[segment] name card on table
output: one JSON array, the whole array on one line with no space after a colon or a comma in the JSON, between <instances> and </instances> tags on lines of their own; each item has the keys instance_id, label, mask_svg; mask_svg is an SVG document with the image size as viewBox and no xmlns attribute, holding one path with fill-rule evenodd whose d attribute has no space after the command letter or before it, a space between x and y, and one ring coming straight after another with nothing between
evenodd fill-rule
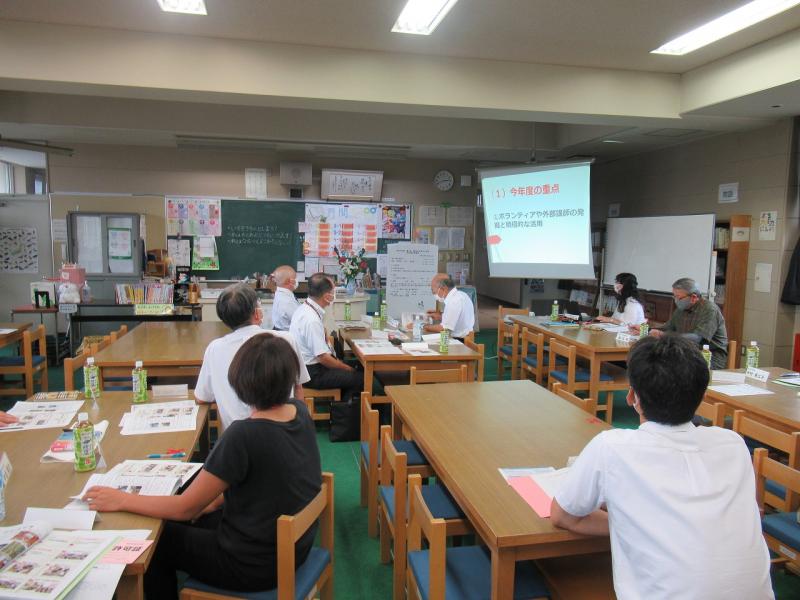
<instances>
[{"instance_id":1,"label":"name card on table","mask_svg":"<svg viewBox=\"0 0 800 600\"><path fill-rule=\"evenodd\" d=\"M769 372L765 370L750 367L746 369L745 376L751 378L752 378L762 382L766 382L769 377Z\"/></svg>"},{"instance_id":2,"label":"name card on table","mask_svg":"<svg viewBox=\"0 0 800 600\"><path fill-rule=\"evenodd\" d=\"M616 336L615 341L618 343L629 344L633 344L639 340L639 336L628 334L630 333L619 332Z\"/></svg>"}]
</instances>

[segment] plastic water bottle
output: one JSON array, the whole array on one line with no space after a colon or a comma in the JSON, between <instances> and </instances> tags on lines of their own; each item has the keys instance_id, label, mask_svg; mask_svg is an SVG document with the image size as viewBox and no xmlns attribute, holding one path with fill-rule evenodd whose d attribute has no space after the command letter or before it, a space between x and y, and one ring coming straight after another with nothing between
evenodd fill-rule
<instances>
[{"instance_id":1,"label":"plastic water bottle","mask_svg":"<svg viewBox=\"0 0 800 600\"><path fill-rule=\"evenodd\" d=\"M387 300L382 300L380 307L380 319L382 327L386 327L387 319L388 307L386 301Z\"/></svg>"},{"instance_id":2,"label":"plastic water bottle","mask_svg":"<svg viewBox=\"0 0 800 600\"><path fill-rule=\"evenodd\" d=\"M372 329L375 330L380 330L382 329L381 324L381 318L379 312L375 312L373 316L372 323Z\"/></svg>"},{"instance_id":3,"label":"plastic water bottle","mask_svg":"<svg viewBox=\"0 0 800 600\"><path fill-rule=\"evenodd\" d=\"M101 393L99 379L99 368L95 365L95 361L94 357L88 357L85 365L83 368L85 395L95 401L100 397Z\"/></svg>"},{"instance_id":4,"label":"plastic water bottle","mask_svg":"<svg viewBox=\"0 0 800 600\"><path fill-rule=\"evenodd\" d=\"M350 300L346 300L344 310L344 320L346 321L350 321L352 317L351 306Z\"/></svg>"},{"instance_id":5,"label":"plastic water bottle","mask_svg":"<svg viewBox=\"0 0 800 600\"><path fill-rule=\"evenodd\" d=\"M136 361L132 374L133 403L143 403L147 402L147 372L143 367L143 361Z\"/></svg>"},{"instance_id":6,"label":"plastic water bottle","mask_svg":"<svg viewBox=\"0 0 800 600\"><path fill-rule=\"evenodd\" d=\"M639 337L642 338L648 337L650 329L649 325L650 324L646 321L641 324L640 325L640 332Z\"/></svg>"},{"instance_id":7,"label":"plastic water bottle","mask_svg":"<svg viewBox=\"0 0 800 600\"><path fill-rule=\"evenodd\" d=\"M712 353L710 349L709 345L703 345L702 348L701 353L708 366L709 370L711 369L711 365Z\"/></svg>"},{"instance_id":8,"label":"plastic water bottle","mask_svg":"<svg viewBox=\"0 0 800 600\"><path fill-rule=\"evenodd\" d=\"M745 362L746 368L759 368L759 360L760 350L756 342L758 341L752 340L746 350L746 360Z\"/></svg>"},{"instance_id":9,"label":"plastic water bottle","mask_svg":"<svg viewBox=\"0 0 800 600\"><path fill-rule=\"evenodd\" d=\"M88 417L88 413L83 412L78 414L78 422L73 431L74 439L74 469L78 472L84 472L96 469L96 459L94 445L94 427Z\"/></svg>"},{"instance_id":10,"label":"plastic water bottle","mask_svg":"<svg viewBox=\"0 0 800 600\"><path fill-rule=\"evenodd\" d=\"M559 305L557 300L554 300L551 308L551 312L550 317L551 321L557 321L559 316Z\"/></svg>"},{"instance_id":11,"label":"plastic water bottle","mask_svg":"<svg viewBox=\"0 0 800 600\"><path fill-rule=\"evenodd\" d=\"M412 326L412 342L422 342L422 332L423 324L421 319L419 315L415 315Z\"/></svg>"},{"instance_id":12,"label":"plastic water bottle","mask_svg":"<svg viewBox=\"0 0 800 600\"><path fill-rule=\"evenodd\" d=\"M439 348L439 352L442 354L447 354L449 351L450 331L447 329L442 329L440 333Z\"/></svg>"}]
</instances>

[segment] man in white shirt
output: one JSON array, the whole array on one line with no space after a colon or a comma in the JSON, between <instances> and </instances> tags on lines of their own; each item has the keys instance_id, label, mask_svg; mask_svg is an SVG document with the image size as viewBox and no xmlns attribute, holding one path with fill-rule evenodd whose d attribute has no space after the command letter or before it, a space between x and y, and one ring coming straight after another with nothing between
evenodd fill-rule
<instances>
[{"instance_id":1,"label":"man in white shirt","mask_svg":"<svg viewBox=\"0 0 800 600\"><path fill-rule=\"evenodd\" d=\"M338 388L342 390L342 400L346 401L359 398L363 387L363 374L335 357L328 343L323 321L326 307L333 304L335 297L334 285L329 276L323 273L316 273L308 279L309 296L294 313L289 332L296 338L302 356L310 376L309 387L317 389L329 389Z\"/></svg>"},{"instance_id":2,"label":"man in white shirt","mask_svg":"<svg viewBox=\"0 0 800 600\"><path fill-rule=\"evenodd\" d=\"M443 313L439 313L435 310L427 312L437 319L441 319L439 323L424 326L427 332L439 332L447 328L453 337L462 341L468 335L473 331L475 320L474 306L469 296L456 288L455 282L445 273L439 273L431 280L431 289L436 301L445 303Z\"/></svg>"},{"instance_id":3,"label":"man in white shirt","mask_svg":"<svg viewBox=\"0 0 800 600\"><path fill-rule=\"evenodd\" d=\"M299 377L293 390L287 390L287 394L292 394L296 399L303 400L303 391L302 384L309 381L309 375L305 367L297 342L288 332L266 331L262 328L263 313L255 291L245 284L235 284L226 288L218 298L216 306L218 316L233 332L211 342L206 350L195 390L195 397L198 402L217 403L223 430L233 421L250 417L253 408L241 402L228 381L228 371L234 356L241 346L254 335L265 334L285 338L293 348L299 362Z\"/></svg>"},{"instance_id":4,"label":"man in white shirt","mask_svg":"<svg viewBox=\"0 0 800 600\"><path fill-rule=\"evenodd\" d=\"M294 291L298 288L297 273L291 266L285 265L276 268L272 275L276 283L276 289L272 307L272 321L274 330L288 331L291 323L292 316L300 304L294 296Z\"/></svg>"},{"instance_id":5,"label":"man in white shirt","mask_svg":"<svg viewBox=\"0 0 800 600\"><path fill-rule=\"evenodd\" d=\"M630 351L628 362L630 389L627 402L641 415L638 430L613 429L600 433L583 449L551 503L552 524L584 535L610 535L615 591L619 600L709 600L735 598L774 599L769 574L769 555L762 533L751 460L743 439L734 432L716 427L696 427L690 422L708 386L709 370L695 343L673 334L640 340Z\"/></svg>"}]
</instances>

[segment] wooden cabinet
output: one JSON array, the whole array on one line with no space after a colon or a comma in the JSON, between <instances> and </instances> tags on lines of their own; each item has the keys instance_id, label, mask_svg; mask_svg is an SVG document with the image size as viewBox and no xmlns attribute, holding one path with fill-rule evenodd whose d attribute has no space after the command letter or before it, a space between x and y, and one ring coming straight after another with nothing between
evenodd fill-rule
<instances>
[{"instance_id":1,"label":"wooden cabinet","mask_svg":"<svg viewBox=\"0 0 800 600\"><path fill-rule=\"evenodd\" d=\"M747 275L751 219L751 215L732 215L727 222L719 221L716 225L715 246L718 267L715 279L715 301L720 307L724 316L729 340L737 340L740 349L746 347L746 341L742 339Z\"/></svg>"}]
</instances>

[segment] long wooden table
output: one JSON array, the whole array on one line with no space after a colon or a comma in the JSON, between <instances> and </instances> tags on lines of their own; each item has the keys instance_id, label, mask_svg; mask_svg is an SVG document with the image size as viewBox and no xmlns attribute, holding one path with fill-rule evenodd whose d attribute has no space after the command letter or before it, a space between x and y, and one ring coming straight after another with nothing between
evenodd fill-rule
<instances>
[{"instance_id":1,"label":"long wooden table","mask_svg":"<svg viewBox=\"0 0 800 600\"><path fill-rule=\"evenodd\" d=\"M609 539L581 536L553 526L549 519L540 518L506 482L498 468L550 466L563 467L570 456L577 455L593 437L609 426L530 381L515 381L409 386L390 386L386 389L394 405L393 426L397 437L404 428L409 432L492 553L492 599L512 599L515 562L520 560L599 552L609 550Z\"/></svg>"},{"instance_id":2,"label":"long wooden table","mask_svg":"<svg viewBox=\"0 0 800 600\"><path fill-rule=\"evenodd\" d=\"M751 378L744 379L746 384L773 392L765 395L731 396L709 388L706 393L706 398L710 403L722 402L726 407L728 413L740 409L745 411L759 420L784 431L791 432L800 431L800 387L791 387L774 383L770 381L791 370L778 367L766 367L762 369L771 373L768 382L761 382ZM708 385L713 386L728 385L724 382L713 381ZM722 372L745 373L744 368Z\"/></svg>"},{"instance_id":3,"label":"long wooden table","mask_svg":"<svg viewBox=\"0 0 800 600\"><path fill-rule=\"evenodd\" d=\"M462 344L450 345L448 354L438 354L438 344L428 344L429 348L436 351L436 355L416 356L409 354L364 354L353 341L371 339L371 329L347 329L343 328L339 330L344 340L350 347L364 369L364 390L371 392L375 371L409 372L412 366L422 369L436 369L451 368L465 364L468 368L468 377L471 382L475 377L477 366L481 358L480 354Z\"/></svg>"},{"instance_id":4,"label":"long wooden table","mask_svg":"<svg viewBox=\"0 0 800 600\"><path fill-rule=\"evenodd\" d=\"M222 322L147 322L139 325L115 342L95 355L95 364L100 368L105 376L128 376L136 361L141 359L150 376L196 376L199 372L205 350L210 342L231 332Z\"/></svg>"},{"instance_id":5,"label":"long wooden table","mask_svg":"<svg viewBox=\"0 0 800 600\"><path fill-rule=\"evenodd\" d=\"M563 343L575 346L577 356L587 359L590 364L589 396L598 400L598 390L602 363L612 361L626 361L631 344L621 344L616 341L616 333L590 329L583 326L552 326L544 325L542 320L536 317L517 315L509 315L512 321L537 333L543 333L547 342L551 337Z\"/></svg>"},{"instance_id":6,"label":"long wooden table","mask_svg":"<svg viewBox=\"0 0 800 600\"><path fill-rule=\"evenodd\" d=\"M92 473L75 473L72 464L40 463L40 459L60 433L59 428L0 432L0 448L7 452L13 468L13 474L5 491L6 515L3 525L20 524L28 507L61 508L70 501L70 496L80 493ZM164 452L169 447L184 447L189 456L201 436L208 413L208 405L201 404L195 430L165 434L122 436L118 425L123 414L131 409L131 392L102 392L99 411L92 410L90 401L80 410L86 410L94 424L107 418L109 425L101 445L104 457L109 469L125 459L145 459L148 454ZM102 513L102 520L95 524L95 529L148 529L152 532L148 539L158 540L163 524L161 520L122 512ZM143 599L143 575L151 560L153 545L132 564L127 565L117 589L117 599Z\"/></svg>"}]
</instances>

